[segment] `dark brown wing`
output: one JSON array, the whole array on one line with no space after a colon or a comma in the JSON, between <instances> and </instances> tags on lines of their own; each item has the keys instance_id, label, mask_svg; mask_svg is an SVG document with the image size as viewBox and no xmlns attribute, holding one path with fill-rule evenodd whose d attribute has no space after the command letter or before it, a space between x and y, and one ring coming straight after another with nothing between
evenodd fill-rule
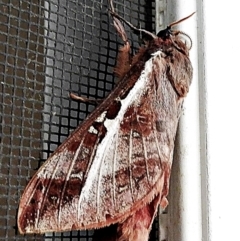
<instances>
[{"instance_id":1,"label":"dark brown wing","mask_svg":"<svg viewBox=\"0 0 240 241\"><path fill-rule=\"evenodd\" d=\"M169 60L162 52L158 51L143 65L141 75L137 74L134 68L130 70L132 78L128 76L92 114L54 153L45 163L30 181L24 192L20 203L18 217L18 225L20 233L42 233L50 231L64 231L76 229L83 229L98 228L122 221L154 199L160 192L163 198L167 193L169 176L173 152L174 140L181 108L182 99L173 87L173 83L181 81L189 85L191 73L187 76L183 69L179 76L174 75L174 81L169 81L169 76L173 76ZM180 57L176 59L181 66L185 60L190 63L186 56L181 57L182 53L177 53ZM186 78L181 80L182 75Z\"/></svg>"}]
</instances>

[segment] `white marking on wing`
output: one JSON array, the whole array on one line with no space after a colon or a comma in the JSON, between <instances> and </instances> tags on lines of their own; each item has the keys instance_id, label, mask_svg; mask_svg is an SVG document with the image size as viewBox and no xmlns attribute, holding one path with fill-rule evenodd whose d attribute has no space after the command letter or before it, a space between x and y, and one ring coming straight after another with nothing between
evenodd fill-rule
<instances>
[{"instance_id":1,"label":"white marking on wing","mask_svg":"<svg viewBox=\"0 0 240 241\"><path fill-rule=\"evenodd\" d=\"M61 203L65 194L66 186L67 186L67 182L69 181L72 170L79 155L80 151L82 147L82 143L83 143L84 138L83 136L82 140L77 149L72 160L71 161L71 165L69 167L64 184L61 195L59 202L60 202L58 213L58 224L60 227L61 221L61 215L62 207Z\"/></svg>"},{"instance_id":2,"label":"white marking on wing","mask_svg":"<svg viewBox=\"0 0 240 241\"><path fill-rule=\"evenodd\" d=\"M134 105L138 106L142 96L147 89L147 86L149 82L149 76L152 72L153 60L156 57L153 57L146 62L145 67L135 85L129 92L125 99L120 100L121 104L121 108L118 113L115 119L111 120L107 119L103 122L107 130L105 137L103 138L96 151L95 157L90 169L88 173L87 179L84 186L83 186L81 194L79 200L79 214L85 212L85 206L87 206L87 202L94 202L94 198L89 195L94 188L97 184L97 178L102 164L100 163L103 161L102 157L105 156L105 153L114 153L114 148L113 141L117 132L119 132L120 124L129 106ZM107 176L109 168L105 168L102 171L102 175ZM108 165L112 163L112 161L108 159L108 155L106 155L106 159L104 162ZM88 223L88 220L80 220L86 223ZM100 219L96 216L96 220Z\"/></svg>"},{"instance_id":3,"label":"white marking on wing","mask_svg":"<svg viewBox=\"0 0 240 241\"><path fill-rule=\"evenodd\" d=\"M154 135L157 149L160 162L160 166L162 170L162 164L161 160L162 160L161 152L159 147L159 143L157 137L156 129L154 127Z\"/></svg>"},{"instance_id":4,"label":"white marking on wing","mask_svg":"<svg viewBox=\"0 0 240 241\"><path fill-rule=\"evenodd\" d=\"M116 185L116 181L115 177L116 169L117 153L118 155L117 150L118 142L119 132L116 133L116 138L114 151L113 166L112 172L113 180L113 198L114 208L116 208L116 187L115 189Z\"/></svg>"},{"instance_id":5,"label":"white marking on wing","mask_svg":"<svg viewBox=\"0 0 240 241\"><path fill-rule=\"evenodd\" d=\"M95 122L102 123L105 119L107 112L108 111L105 111L103 112L99 115L95 121Z\"/></svg>"},{"instance_id":6,"label":"white marking on wing","mask_svg":"<svg viewBox=\"0 0 240 241\"><path fill-rule=\"evenodd\" d=\"M92 126L90 126L88 130L88 132L92 134L96 134L97 135L98 134L98 130Z\"/></svg>"},{"instance_id":7,"label":"white marking on wing","mask_svg":"<svg viewBox=\"0 0 240 241\"><path fill-rule=\"evenodd\" d=\"M100 169L98 174L97 189L96 197L97 209L97 215L99 214L100 200L100 191L101 179L103 175L102 174L102 168L104 163L105 157L107 153L108 152L105 152L101 159L100 161L99 159L100 165Z\"/></svg>"},{"instance_id":8,"label":"white marking on wing","mask_svg":"<svg viewBox=\"0 0 240 241\"><path fill-rule=\"evenodd\" d=\"M53 173L50 173L49 170L46 169L46 165L37 175L39 179L44 178L46 178L50 180L46 188L46 190L43 189L42 192L46 191L45 192L45 194L41 202L38 202L38 206L36 214L35 228L37 231L39 224L40 218L40 214L42 211L42 209L44 206L45 201L48 195L47 195L52 182L55 177L56 174L59 166L59 160L62 155L62 154L63 153L59 154L55 157L53 159L56 163L55 167L51 168L51 170L54 170ZM30 197L29 201L29 203L31 199ZM46 171L44 174L44 170ZM33 193L34 195L34 192Z\"/></svg>"},{"instance_id":9,"label":"white marking on wing","mask_svg":"<svg viewBox=\"0 0 240 241\"><path fill-rule=\"evenodd\" d=\"M131 166L132 150L132 145L133 145L132 140L132 136L133 132L132 129L131 129L129 137L129 155L128 157L129 161L128 159L129 165L129 171L130 177L129 175L130 183L130 189L131 191L133 203L135 200L134 201L133 190L133 182L132 178L133 179Z\"/></svg>"},{"instance_id":10,"label":"white marking on wing","mask_svg":"<svg viewBox=\"0 0 240 241\"><path fill-rule=\"evenodd\" d=\"M148 159L147 155L147 151L145 139L142 135L143 148L144 156L144 157L146 168L147 178L149 183L150 183L150 179L148 166L147 159L148 161L147 157Z\"/></svg>"},{"instance_id":11,"label":"white marking on wing","mask_svg":"<svg viewBox=\"0 0 240 241\"><path fill-rule=\"evenodd\" d=\"M95 156L95 152L98 146L99 138L97 138L97 142L95 144L90 156L86 171L87 172L84 172L88 174L92 167L92 164ZM77 220L80 220L80 214L84 212L81 212L81 207L82 199L83 195L81 195L82 193L82 191L81 191L78 201L78 205L77 205L78 207ZM86 177L85 184L87 181L88 177L87 175L87 179Z\"/></svg>"},{"instance_id":12,"label":"white marking on wing","mask_svg":"<svg viewBox=\"0 0 240 241\"><path fill-rule=\"evenodd\" d=\"M83 178L83 172L78 173L72 174L71 173L71 178L78 178L80 180L84 179Z\"/></svg>"}]
</instances>

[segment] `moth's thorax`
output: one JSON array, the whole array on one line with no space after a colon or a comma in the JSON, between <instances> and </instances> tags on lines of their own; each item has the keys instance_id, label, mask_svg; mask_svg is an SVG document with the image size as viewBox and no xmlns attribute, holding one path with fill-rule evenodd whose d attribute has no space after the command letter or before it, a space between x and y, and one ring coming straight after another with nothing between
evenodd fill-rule
<instances>
[{"instance_id":1,"label":"moth's thorax","mask_svg":"<svg viewBox=\"0 0 240 241\"><path fill-rule=\"evenodd\" d=\"M165 53L168 53L174 50L181 52L184 55L188 57L189 55L189 50L187 44L182 41L181 37L177 36L171 36L171 37L163 39L161 38L156 38L150 41L148 45L148 50L154 52L160 50Z\"/></svg>"}]
</instances>

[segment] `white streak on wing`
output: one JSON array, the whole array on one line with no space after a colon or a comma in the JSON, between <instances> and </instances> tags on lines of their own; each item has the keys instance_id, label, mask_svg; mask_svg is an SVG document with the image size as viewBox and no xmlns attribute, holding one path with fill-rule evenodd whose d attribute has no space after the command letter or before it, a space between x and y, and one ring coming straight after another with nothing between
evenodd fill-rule
<instances>
[{"instance_id":1,"label":"white streak on wing","mask_svg":"<svg viewBox=\"0 0 240 241\"><path fill-rule=\"evenodd\" d=\"M51 168L50 169L48 164L48 166L44 165L43 166L37 174L37 177L40 179L50 179L54 177L57 171L59 164L60 157L62 161L65 157L62 153L59 153L54 155L50 158L50 164ZM48 163L47 161L46 164ZM51 171L54 170L53 172ZM61 158L62 156L63 158Z\"/></svg>"},{"instance_id":2,"label":"white streak on wing","mask_svg":"<svg viewBox=\"0 0 240 241\"><path fill-rule=\"evenodd\" d=\"M58 169L59 163L60 155L57 155L54 160L55 162L55 169L52 170L54 170L53 173L47 171L46 166L37 174L38 180L42 178L45 178L50 179L50 180L46 189L44 189L41 191L46 193L45 194L41 202L38 202L37 212L36 214L35 229L37 230L39 227L39 220L40 222L39 216L42 210L41 210L44 205L41 205L45 203L45 199L47 198L47 194L51 185L52 182L55 177L56 174ZM29 203L31 199L32 198L29 198ZM32 196L34 193L33 191ZM45 169L45 173L44 171Z\"/></svg>"},{"instance_id":3,"label":"white streak on wing","mask_svg":"<svg viewBox=\"0 0 240 241\"><path fill-rule=\"evenodd\" d=\"M81 150L82 146L82 145L84 138L83 138L74 155L73 159L71 161L71 165L70 165L68 170L67 173L63 189L62 190L60 201L62 202L63 198L64 197L67 184L67 183L70 178L71 173L74 166L77 158L78 158L80 150ZM61 202L59 206L58 217L58 224L60 227L61 221L62 207Z\"/></svg>"},{"instance_id":4,"label":"white streak on wing","mask_svg":"<svg viewBox=\"0 0 240 241\"><path fill-rule=\"evenodd\" d=\"M128 159L129 163L129 167L131 165L132 151L132 136L133 132L132 129L131 129L129 137L130 137L129 142L129 161ZM129 175L130 181L130 188L132 196L132 199L134 203L133 188L133 183L132 176L132 172L131 168L129 169L130 177Z\"/></svg>"},{"instance_id":5,"label":"white streak on wing","mask_svg":"<svg viewBox=\"0 0 240 241\"><path fill-rule=\"evenodd\" d=\"M98 130L92 126L90 126L88 130L89 133L97 135L98 134Z\"/></svg>"},{"instance_id":6,"label":"white streak on wing","mask_svg":"<svg viewBox=\"0 0 240 241\"><path fill-rule=\"evenodd\" d=\"M98 145L99 139L98 139L94 146L93 151L92 149L91 155L89 159L88 165L85 173L89 173L90 169L91 170L92 163L94 160L94 156L95 150L96 150ZM81 212L82 214L81 209L81 204L82 200L81 196L82 198L81 192L78 200L77 211L77 220L80 220ZM83 215L85 215L84 212ZM87 179L86 177L85 180Z\"/></svg>"},{"instance_id":7,"label":"white streak on wing","mask_svg":"<svg viewBox=\"0 0 240 241\"><path fill-rule=\"evenodd\" d=\"M82 149L82 146L84 138L82 138L82 140L79 146L76 151L74 156L71 162L71 164L68 171L66 178L66 181L68 181L70 177L71 173L72 170L76 160L77 160L78 157L81 149ZM64 187L64 191L65 189L66 184Z\"/></svg>"},{"instance_id":8,"label":"white streak on wing","mask_svg":"<svg viewBox=\"0 0 240 241\"><path fill-rule=\"evenodd\" d=\"M141 74L139 78L136 82L134 86L130 91L125 99L121 100L121 108L118 113L115 119L111 120L107 118L104 122L105 127L107 128L107 132L101 143L99 144L91 167L88 173L87 179L81 193L79 201L80 206L79 207L79 212L84 216L85 207L87 204L87 202L95 202L95 198L93 201L91 196L91 192L97 184L99 172L101 165L102 160L107 164L112 163L112 160L103 160L103 156L104 156L106 152L110 152L114 151L113 140L119 130L120 124L129 106L133 104L137 105L145 91L146 87L149 82L149 76L152 72L153 60L154 59L159 56L154 56L145 63L145 67ZM106 170L109 170L109 168L105 168L102 173L103 176L107 175ZM98 221L98 217L96 217L96 221ZM89 221L85 220L86 224ZM108 158L108 155L105 156Z\"/></svg>"},{"instance_id":9,"label":"white streak on wing","mask_svg":"<svg viewBox=\"0 0 240 241\"><path fill-rule=\"evenodd\" d=\"M95 122L102 123L105 119L107 112L108 111L106 111L102 112L96 119Z\"/></svg>"},{"instance_id":10,"label":"white streak on wing","mask_svg":"<svg viewBox=\"0 0 240 241\"><path fill-rule=\"evenodd\" d=\"M83 172L81 172L79 173L71 174L71 178L77 178L81 180L83 179Z\"/></svg>"},{"instance_id":11,"label":"white streak on wing","mask_svg":"<svg viewBox=\"0 0 240 241\"><path fill-rule=\"evenodd\" d=\"M148 182L150 183L150 179L148 167L147 159L147 155L146 144L145 139L146 138L142 137L143 146L144 158L146 165L146 170Z\"/></svg>"},{"instance_id":12,"label":"white streak on wing","mask_svg":"<svg viewBox=\"0 0 240 241\"><path fill-rule=\"evenodd\" d=\"M162 170L162 161L161 163L162 157L161 152L159 147L159 143L157 137L156 131L154 128L154 135L157 149L160 162L160 166Z\"/></svg>"},{"instance_id":13,"label":"white streak on wing","mask_svg":"<svg viewBox=\"0 0 240 241\"><path fill-rule=\"evenodd\" d=\"M101 188L100 184L101 186L102 169L105 157L107 153L105 151L100 162L100 166L99 175L97 177L98 181L97 182L97 194L96 192L97 198L97 216L99 213L100 204L99 206L100 200L100 186Z\"/></svg>"},{"instance_id":14,"label":"white streak on wing","mask_svg":"<svg viewBox=\"0 0 240 241\"><path fill-rule=\"evenodd\" d=\"M116 135L116 139L114 151L113 165L112 169L113 181L113 198L114 208L116 208L116 191L115 187L116 183L115 175L114 175L116 171L116 164L117 158L117 154L118 136L119 132L117 132Z\"/></svg>"}]
</instances>

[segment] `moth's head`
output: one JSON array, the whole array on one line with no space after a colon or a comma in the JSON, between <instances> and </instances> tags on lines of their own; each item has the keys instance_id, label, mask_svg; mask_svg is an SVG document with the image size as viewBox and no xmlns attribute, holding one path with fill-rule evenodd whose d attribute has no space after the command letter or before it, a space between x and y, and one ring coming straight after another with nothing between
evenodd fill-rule
<instances>
[{"instance_id":1,"label":"moth's head","mask_svg":"<svg viewBox=\"0 0 240 241\"><path fill-rule=\"evenodd\" d=\"M163 39L168 38L172 35L172 30L170 26L167 26L167 28L158 32L157 34L157 38L158 37Z\"/></svg>"},{"instance_id":2,"label":"moth's head","mask_svg":"<svg viewBox=\"0 0 240 241\"><path fill-rule=\"evenodd\" d=\"M174 22L167 26L167 28L158 32L155 38L159 38L163 40L165 40L170 39L173 43L173 44L175 43L176 48L178 44L177 43L180 39L183 36L188 38L189 42L188 46L188 50L190 50L192 46L192 41L190 37L190 36L185 33L181 31L172 30L172 28L173 26L178 24L184 21L192 16L195 12L188 16L175 22ZM187 45L186 42L185 44Z\"/></svg>"}]
</instances>

